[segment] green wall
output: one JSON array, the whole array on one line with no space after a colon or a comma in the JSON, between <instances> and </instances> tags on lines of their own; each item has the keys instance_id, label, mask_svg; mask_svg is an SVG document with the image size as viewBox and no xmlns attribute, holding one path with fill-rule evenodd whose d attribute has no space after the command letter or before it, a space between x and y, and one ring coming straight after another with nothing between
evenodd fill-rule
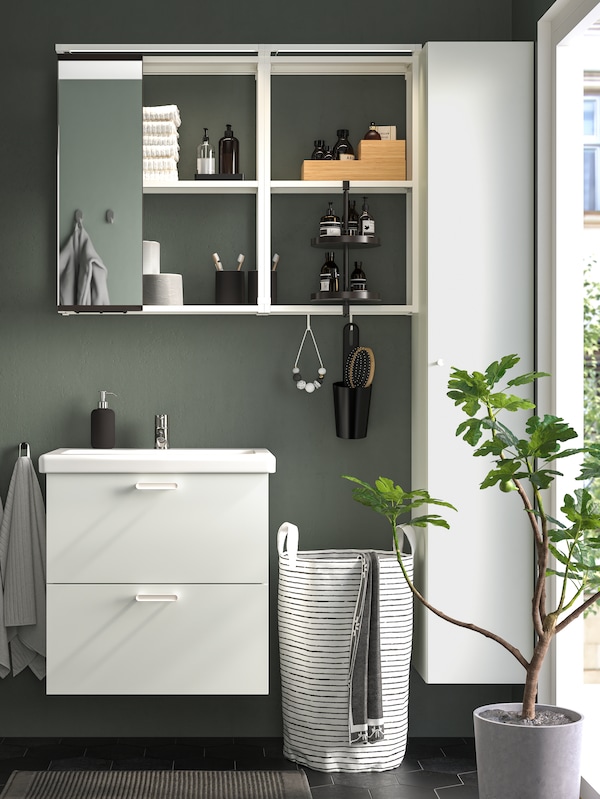
<instances>
[{"instance_id":1,"label":"green wall","mask_svg":"<svg viewBox=\"0 0 600 799\"><path fill-rule=\"evenodd\" d=\"M322 0L285 5L269 0L254 3L232 0L225 6L174 1L166 7L151 0L108 0L94 5L67 0L33 0L3 8L5 38L0 54L0 82L3 117L0 153L0 494L4 499L20 441L29 441L34 459L57 446L89 446L89 416L101 387L116 392L117 446L152 447L154 413L169 413L172 446L265 446L277 455L277 472L271 479L271 575L274 592L277 578L274 538L279 524L287 519L300 525L302 547L388 547L387 526L351 501L350 488L339 476L347 472L371 480L383 473L410 485L410 320L405 318L361 318L361 340L375 348L377 363L369 435L362 441L344 441L335 436L330 382L339 378L342 318L313 318L313 326L328 373L328 384L313 396L295 390L290 374L304 326L303 318L205 317L60 317L55 311L56 205L55 159L56 143L56 43L323 42L381 42L420 43L430 40L509 40L513 35L510 0L380 0L366 11L363 1L350 0L324 17ZM45 697L44 686L28 673L0 682L0 735L278 735L281 731L275 627L273 618L271 696L250 698L158 697ZM511 686L427 686L415 675L412 688L411 735L470 735L472 707L489 701L513 699Z\"/></svg>"}]
</instances>

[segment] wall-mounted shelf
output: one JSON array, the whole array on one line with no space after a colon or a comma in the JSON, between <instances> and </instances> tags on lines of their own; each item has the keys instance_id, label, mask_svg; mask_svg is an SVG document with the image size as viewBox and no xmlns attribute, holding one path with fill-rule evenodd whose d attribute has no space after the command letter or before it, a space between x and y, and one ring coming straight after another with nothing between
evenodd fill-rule
<instances>
[{"instance_id":1,"label":"wall-mounted shelf","mask_svg":"<svg viewBox=\"0 0 600 799\"><path fill-rule=\"evenodd\" d=\"M162 271L184 273L184 298L191 303L175 306L152 306L117 300L126 310L59 308L61 315L82 313L145 315L276 315L314 313L333 316L344 312L377 315L409 315L417 312L418 214L415 148L418 103L416 90L421 46L415 45L303 45L295 47L266 44L243 45L57 45L58 57L71 63L70 78L81 63L86 79L112 62L140 59L145 105L157 105L166 88L175 87L172 102L183 101L179 170L180 180L143 183L139 202L143 204L143 239L161 240L163 234L174 238L162 246L171 259ZM399 233L375 261L373 288L383 299L340 296L343 308L315 296L315 304L304 301L315 287L313 278L305 277L306 287L300 288L300 262L308 274L308 256L293 257L299 250L284 252L285 243L295 248L276 217L287 202L297 203L303 220L318 213L319 197L342 191L343 180L299 180L309 138L305 131L296 143L272 121L292 119L282 106L304 81L337 80L341 101L356 110L356 80L369 80L371 88L393 80L393 89L374 89L382 116L390 112L386 124L399 120L398 137L406 140L406 180L356 180L351 183L351 193L377 196L402 217L397 217ZM195 117L198 95L222 79L245 86L241 105L221 90L212 95L226 98L235 128L242 124L244 150L242 168L249 180L192 180L200 119ZM210 261L199 279L197 270L223 242L246 254L246 267L258 270L258 304L228 306L211 304ZM281 304L270 305L270 271L272 255L277 249L282 256L278 293ZM304 97L303 116L322 125L318 96L310 90ZM221 215L226 207L232 218L227 239L222 236L226 225L222 217L212 240L210 215ZM180 264L188 223L190 233L188 264ZM348 244L339 240L313 245L334 248ZM209 122L212 144L217 145L218 127ZM370 121L370 94L365 95L365 120ZM118 211L113 236L123 231ZM354 143L358 144L359 122L354 126ZM306 210L311 197L315 198L314 210ZM211 114L209 99L202 114ZM326 126L335 130L333 117ZM105 173L111 164L100 165ZM140 162L138 187L142 183Z\"/></svg>"}]
</instances>

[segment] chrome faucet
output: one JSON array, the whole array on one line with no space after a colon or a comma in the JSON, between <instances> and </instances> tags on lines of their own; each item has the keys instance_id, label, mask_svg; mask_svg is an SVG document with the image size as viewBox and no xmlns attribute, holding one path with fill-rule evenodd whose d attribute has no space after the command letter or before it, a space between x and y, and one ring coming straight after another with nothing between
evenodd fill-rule
<instances>
[{"instance_id":1,"label":"chrome faucet","mask_svg":"<svg viewBox=\"0 0 600 799\"><path fill-rule=\"evenodd\" d=\"M157 414L155 417L155 449L166 449L169 447L168 436L168 418L167 414Z\"/></svg>"}]
</instances>

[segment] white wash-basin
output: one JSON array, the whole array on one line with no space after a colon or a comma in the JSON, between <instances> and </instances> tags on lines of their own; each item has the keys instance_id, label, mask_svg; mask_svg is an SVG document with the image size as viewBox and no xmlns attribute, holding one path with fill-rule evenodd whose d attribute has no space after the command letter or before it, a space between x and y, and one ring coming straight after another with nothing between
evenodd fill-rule
<instances>
[{"instance_id":1,"label":"white wash-basin","mask_svg":"<svg viewBox=\"0 0 600 799\"><path fill-rule=\"evenodd\" d=\"M75 472L90 473L121 473L132 472L155 473L274 473L276 469L275 456L267 449L206 448L132 449L109 449L61 448L42 455L39 460L40 471L44 473L71 473Z\"/></svg>"}]
</instances>

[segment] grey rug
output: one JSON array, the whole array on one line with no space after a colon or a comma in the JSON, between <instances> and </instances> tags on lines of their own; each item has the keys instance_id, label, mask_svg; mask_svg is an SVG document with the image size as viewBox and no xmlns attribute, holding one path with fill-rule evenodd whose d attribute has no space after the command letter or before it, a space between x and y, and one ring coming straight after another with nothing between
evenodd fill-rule
<instances>
[{"instance_id":1,"label":"grey rug","mask_svg":"<svg viewBox=\"0 0 600 799\"><path fill-rule=\"evenodd\" d=\"M306 775L301 771L185 771L16 771L12 773L1 795L0 799L311 799L311 794Z\"/></svg>"}]
</instances>

